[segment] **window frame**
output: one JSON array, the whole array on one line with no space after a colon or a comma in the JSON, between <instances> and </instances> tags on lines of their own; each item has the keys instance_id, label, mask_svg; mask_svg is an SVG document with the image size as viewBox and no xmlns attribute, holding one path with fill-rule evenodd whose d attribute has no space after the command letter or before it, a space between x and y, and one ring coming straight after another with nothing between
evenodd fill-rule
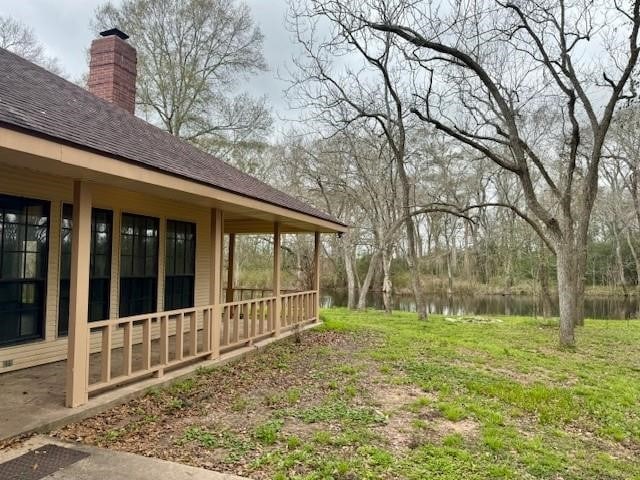
<instances>
[{"instance_id":1,"label":"window frame","mask_svg":"<svg viewBox=\"0 0 640 480\"><path fill-rule=\"evenodd\" d=\"M16 303L19 307L14 310L6 310L0 311L0 322L3 313L15 311L20 315L18 322L18 336L13 338L0 341L0 348L43 340L46 333L46 311L48 287L48 278L50 257L49 252L51 228L51 202L46 200L4 194L0 194L0 284L3 288L8 285L16 285L20 290L21 301ZM7 224L16 225L22 230L22 247L18 250L5 251L5 229ZM5 254L21 254L21 276L3 278ZM27 247L30 227L35 230L44 228L45 240L34 252ZM22 312L35 312L35 333L27 335L21 335L22 325ZM6 221L6 212L12 208L12 203L14 210L20 208L24 220L12 222ZM29 254L35 255L35 275L27 277L28 259ZM29 209L36 206L42 209L37 222L31 223ZM34 307L26 308L25 295L32 295ZM23 289L27 285L35 286L30 294Z\"/></svg>"},{"instance_id":2,"label":"window frame","mask_svg":"<svg viewBox=\"0 0 640 480\"><path fill-rule=\"evenodd\" d=\"M164 297L164 310L168 311L195 307L195 286L196 264L197 234L197 223L181 220L167 219L166 223L165 242ZM182 250L181 267L179 273L177 268L178 262L178 233L183 233L185 237L185 243ZM179 286L181 290L180 299L175 291ZM191 240L187 242L187 235L191 235ZM191 256L188 259L188 249Z\"/></svg>"},{"instance_id":3,"label":"window frame","mask_svg":"<svg viewBox=\"0 0 640 480\"><path fill-rule=\"evenodd\" d=\"M159 272L159 249L161 237L160 232L160 218L128 212L121 212L120 242L119 303L119 316L123 318L131 316L157 312ZM150 256L144 241L143 268L145 275L134 275L137 266L136 255L136 238L155 238L155 252ZM132 301L143 301L147 296L141 295L133 299L136 289L148 289L150 285L144 285L146 281L151 283L151 303L147 309L136 309L131 306ZM145 236L134 233L136 226L134 221L142 221L151 222L156 232L156 236ZM124 236L131 236L131 254L123 255ZM124 229L129 227L124 223L127 216L134 220L133 233L125 233ZM155 267L151 275L146 274L149 258L155 258ZM123 276L123 263L125 257L130 257L131 264L128 269L129 273ZM123 308L123 302L126 298L129 304L127 308ZM127 296L123 296L123 292L128 292ZM136 281L140 282L137 286Z\"/></svg>"}]
</instances>

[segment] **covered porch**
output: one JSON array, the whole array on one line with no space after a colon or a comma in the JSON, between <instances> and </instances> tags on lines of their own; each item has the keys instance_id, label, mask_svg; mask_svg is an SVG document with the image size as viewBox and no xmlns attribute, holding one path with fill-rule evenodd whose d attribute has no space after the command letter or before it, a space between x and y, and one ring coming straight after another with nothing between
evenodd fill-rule
<instances>
[{"instance_id":1,"label":"covered porch","mask_svg":"<svg viewBox=\"0 0 640 480\"><path fill-rule=\"evenodd\" d=\"M203 365L228 359L318 322L321 234L345 230L341 224L133 164L0 128L0 199L9 206L3 212L3 235L21 228L36 232L37 239L10 238L18 257L21 277L7 282L36 285L38 294L20 298L23 303L33 299L29 312L18 319L17 341L0 343L0 386L3 392L28 392L11 397L22 407L24 424L29 424L28 404L41 411L57 410L61 405L78 408L78 413L113 398L121 398L148 385L160 383ZM271 284L250 289L234 283L235 240L249 233L272 239ZM282 238L291 234L313 237L312 281L302 289L282 284ZM31 204L38 206L36 220L31 220ZM102 290L96 302L97 284ZM2 409L5 416L16 410ZM175 239L189 237L192 243Z\"/></svg>"},{"instance_id":2,"label":"covered porch","mask_svg":"<svg viewBox=\"0 0 640 480\"><path fill-rule=\"evenodd\" d=\"M263 222L243 222L241 228L235 220L225 223L225 210L211 209L210 239L209 303L192 307L158 311L98 321L87 321L80 312L88 311L87 299L91 296L83 286L89 284L88 279L82 281L83 269L77 266L90 264L87 252L80 247L72 250L68 355L67 359L65 404L70 407L83 406L91 395L149 376L160 378L170 371L189 364L218 359L222 354L251 345L267 338L280 338L303 326L317 321L319 309L320 249L320 232L314 232L313 279L311 289L302 291L283 290L281 282L281 259L282 223L277 221L270 224ZM235 246L237 236L250 233L271 234L273 239L273 261L272 284L270 289L259 289L236 287L234 282ZM73 245L79 245L91 243L82 237L82 211L90 209L90 200L82 195L85 184L74 182L74 211L79 211L73 222L81 228L74 228ZM90 239L90 226L85 224L85 233ZM222 278L226 269L226 287Z\"/></svg>"}]
</instances>

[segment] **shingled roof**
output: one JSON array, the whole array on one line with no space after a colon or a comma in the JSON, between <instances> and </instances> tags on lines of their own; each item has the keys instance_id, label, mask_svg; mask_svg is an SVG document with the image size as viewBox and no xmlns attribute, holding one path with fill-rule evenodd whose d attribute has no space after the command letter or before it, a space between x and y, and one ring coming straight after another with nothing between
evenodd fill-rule
<instances>
[{"instance_id":1,"label":"shingled roof","mask_svg":"<svg viewBox=\"0 0 640 480\"><path fill-rule=\"evenodd\" d=\"M0 48L0 126L25 130L41 136L166 173L325 220L344 225L329 215L244 173L225 162L162 130L129 113L123 109L97 97L80 87L18 56Z\"/></svg>"}]
</instances>

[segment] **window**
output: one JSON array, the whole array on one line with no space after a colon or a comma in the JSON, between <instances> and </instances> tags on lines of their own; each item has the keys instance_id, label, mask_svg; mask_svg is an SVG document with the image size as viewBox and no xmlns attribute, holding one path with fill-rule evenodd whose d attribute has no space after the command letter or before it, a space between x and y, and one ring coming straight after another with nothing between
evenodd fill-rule
<instances>
[{"instance_id":1,"label":"window","mask_svg":"<svg viewBox=\"0 0 640 480\"><path fill-rule=\"evenodd\" d=\"M35 339L42 338L44 319L44 305L48 257L49 203L44 201L5 196L0 196L0 345L13 344Z\"/></svg>"},{"instance_id":2,"label":"window","mask_svg":"<svg viewBox=\"0 0 640 480\"><path fill-rule=\"evenodd\" d=\"M169 220L167 221L166 252L165 303L165 310L172 310L193 307L194 303L195 263L195 241L196 225L192 223Z\"/></svg>"},{"instance_id":3,"label":"window","mask_svg":"<svg viewBox=\"0 0 640 480\"><path fill-rule=\"evenodd\" d=\"M111 211L92 208L91 229L90 272L88 318L92 322L109 318L112 246L112 235L113 215ZM68 331L70 296L70 280L73 220L73 206L69 204L64 204L62 214L61 239L60 288L59 299L58 336L66 335Z\"/></svg>"},{"instance_id":4,"label":"window","mask_svg":"<svg viewBox=\"0 0 640 480\"><path fill-rule=\"evenodd\" d=\"M121 236L120 285L120 316L123 317L156 311L157 303L158 257L158 242L159 220L154 218L124 213L122 217Z\"/></svg>"}]
</instances>

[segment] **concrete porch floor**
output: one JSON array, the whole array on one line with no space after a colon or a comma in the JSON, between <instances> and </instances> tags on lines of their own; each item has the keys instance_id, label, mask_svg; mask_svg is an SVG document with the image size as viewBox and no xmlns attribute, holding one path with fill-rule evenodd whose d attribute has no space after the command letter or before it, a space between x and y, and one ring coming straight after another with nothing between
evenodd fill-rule
<instances>
[{"instance_id":1,"label":"concrete porch floor","mask_svg":"<svg viewBox=\"0 0 640 480\"><path fill-rule=\"evenodd\" d=\"M168 384L190 375L198 368L218 365L239 359L248 354L290 335L293 331L288 331L277 337L270 337L245 347L241 347L221 354L219 359L196 362L169 372L160 378L150 378L124 385L90 397L88 403L73 409L64 406L65 392L66 361L58 362L16 371L0 374L0 440L34 432L46 432L66 424L89 417L144 393L148 388ZM99 375L100 362L91 362L90 378ZM318 326L319 322L300 327L304 330Z\"/></svg>"}]
</instances>

